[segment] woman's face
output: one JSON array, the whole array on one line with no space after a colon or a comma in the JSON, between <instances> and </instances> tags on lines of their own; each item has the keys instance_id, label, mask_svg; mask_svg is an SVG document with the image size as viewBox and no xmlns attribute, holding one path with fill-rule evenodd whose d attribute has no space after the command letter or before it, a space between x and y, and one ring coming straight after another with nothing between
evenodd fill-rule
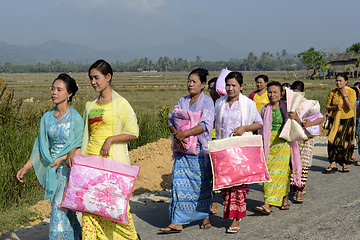
<instances>
[{"instance_id":1,"label":"woman's face","mask_svg":"<svg viewBox=\"0 0 360 240\"><path fill-rule=\"evenodd\" d=\"M341 89L345 87L347 83L347 81L343 78L345 77L339 76L336 78L336 85L338 89Z\"/></svg>"},{"instance_id":2,"label":"woman's face","mask_svg":"<svg viewBox=\"0 0 360 240\"><path fill-rule=\"evenodd\" d=\"M190 75L187 82L187 88L189 93L193 96L201 93L201 92L205 87L205 83L202 83L198 75L199 74L194 73Z\"/></svg>"},{"instance_id":3,"label":"woman's face","mask_svg":"<svg viewBox=\"0 0 360 240\"><path fill-rule=\"evenodd\" d=\"M228 79L226 83L226 90L228 97L233 98L237 97L243 88L243 85L240 86L238 82L235 78L230 78L232 79Z\"/></svg>"},{"instance_id":4,"label":"woman's face","mask_svg":"<svg viewBox=\"0 0 360 240\"><path fill-rule=\"evenodd\" d=\"M51 96L53 103L58 104L67 101L67 98L71 96L71 93L68 92L66 87L66 83L62 80L61 79L57 79L53 84L51 88Z\"/></svg>"},{"instance_id":5,"label":"woman's face","mask_svg":"<svg viewBox=\"0 0 360 240\"><path fill-rule=\"evenodd\" d=\"M273 85L269 87L268 86L267 92L268 90L268 97L270 101L270 102L272 105L280 101L282 95L281 94L281 88L278 86Z\"/></svg>"},{"instance_id":6,"label":"woman's face","mask_svg":"<svg viewBox=\"0 0 360 240\"><path fill-rule=\"evenodd\" d=\"M214 82L212 82L209 86L208 90L211 97L214 102L220 97L216 90L216 83Z\"/></svg>"},{"instance_id":7,"label":"woman's face","mask_svg":"<svg viewBox=\"0 0 360 240\"><path fill-rule=\"evenodd\" d=\"M92 69L90 72L90 77L89 75L91 85L92 85L96 92L101 92L105 89L110 86L111 74L106 75L106 76L96 69Z\"/></svg>"},{"instance_id":8,"label":"woman's face","mask_svg":"<svg viewBox=\"0 0 360 240\"><path fill-rule=\"evenodd\" d=\"M266 88L267 84L264 80L263 78L258 78L256 81L256 86L258 89L260 91Z\"/></svg>"}]
</instances>

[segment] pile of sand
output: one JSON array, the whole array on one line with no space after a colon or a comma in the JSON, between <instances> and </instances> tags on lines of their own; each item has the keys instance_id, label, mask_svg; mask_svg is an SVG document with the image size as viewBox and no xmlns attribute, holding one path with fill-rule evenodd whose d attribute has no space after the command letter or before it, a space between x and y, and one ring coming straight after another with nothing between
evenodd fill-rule
<instances>
[{"instance_id":1,"label":"pile of sand","mask_svg":"<svg viewBox=\"0 0 360 240\"><path fill-rule=\"evenodd\" d=\"M161 191L162 190L170 189L171 185L171 171L173 162L170 160L172 155L171 146L171 139L161 139L155 142L145 145L129 152L129 157L132 165L140 166L140 172L133 191L133 195L138 195L145 192ZM41 222L41 219L46 219L50 217L51 208L49 200L44 200L29 208L33 211L37 213L38 217L33 219L29 224L31 225L35 225Z\"/></svg>"}]
</instances>

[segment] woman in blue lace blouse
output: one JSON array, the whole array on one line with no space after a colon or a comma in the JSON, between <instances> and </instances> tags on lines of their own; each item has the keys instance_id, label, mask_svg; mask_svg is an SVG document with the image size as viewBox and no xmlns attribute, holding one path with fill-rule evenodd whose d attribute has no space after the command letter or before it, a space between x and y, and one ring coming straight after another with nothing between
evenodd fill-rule
<instances>
[{"instance_id":1,"label":"woman in blue lace blouse","mask_svg":"<svg viewBox=\"0 0 360 240\"><path fill-rule=\"evenodd\" d=\"M55 107L43 115L40 123L39 134L35 141L30 159L17 173L16 177L21 183L24 176L32 166L40 183L45 189L45 195L44 199L50 199L52 207L49 231L49 239L64 239L68 240L79 239L81 232L81 227L77 219L75 212L59 208L58 207L62 200L70 169L66 164L66 159L72 157L81 145L84 126L83 120L79 113L69 105L78 88L74 79L67 74L62 73L54 81L51 88L51 97Z\"/></svg>"}]
</instances>

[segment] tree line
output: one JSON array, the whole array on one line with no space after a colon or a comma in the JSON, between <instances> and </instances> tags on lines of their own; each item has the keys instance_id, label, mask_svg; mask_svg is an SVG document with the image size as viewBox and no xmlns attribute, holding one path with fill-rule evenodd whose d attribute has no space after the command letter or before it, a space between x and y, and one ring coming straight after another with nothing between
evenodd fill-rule
<instances>
[{"instance_id":1,"label":"tree line","mask_svg":"<svg viewBox=\"0 0 360 240\"><path fill-rule=\"evenodd\" d=\"M114 71L119 72L155 71L163 72L170 71L190 71L195 68L201 67L211 71L219 71L226 67L229 69L236 71L255 71L294 70L303 69L306 65L298 58L287 55L286 50L281 53L277 53L274 55L269 52L264 52L258 57L251 51L245 59L230 59L227 61L214 61L202 60L200 56L197 56L192 62L182 58L177 58L171 59L167 56L159 57L157 61L153 61L148 58L135 59L127 62L122 62L118 61L111 63ZM54 72L87 72L90 65L71 62L64 63L59 60L54 60L47 64L43 63L20 65L7 62L0 65L0 72L5 73L31 73Z\"/></svg>"},{"instance_id":2,"label":"tree line","mask_svg":"<svg viewBox=\"0 0 360 240\"><path fill-rule=\"evenodd\" d=\"M195 68L201 67L211 71L219 71L225 67L235 71L262 71L299 70L309 68L320 68L324 73L326 69L331 68L330 61L339 51L338 49L332 49L328 52L321 50L316 50L312 47L307 50L302 52L294 56L289 56L284 48L281 53L277 52L275 55L269 52L264 52L258 57L251 51L247 57L242 59L232 58L227 61L203 61L199 55L192 62L182 58L177 58L171 59L167 56L159 57L157 61L153 61L148 58L135 59L131 61L125 62L116 61L111 64L115 72L160 71L158 72L175 71L190 71ZM30 73L53 72L87 72L90 65L71 62L64 63L59 60L54 60L47 64L44 63L20 65L7 62L0 65L0 72L5 73ZM354 56L360 56L360 43L355 43L346 50L352 52ZM360 58L355 65L360 66Z\"/></svg>"}]
</instances>

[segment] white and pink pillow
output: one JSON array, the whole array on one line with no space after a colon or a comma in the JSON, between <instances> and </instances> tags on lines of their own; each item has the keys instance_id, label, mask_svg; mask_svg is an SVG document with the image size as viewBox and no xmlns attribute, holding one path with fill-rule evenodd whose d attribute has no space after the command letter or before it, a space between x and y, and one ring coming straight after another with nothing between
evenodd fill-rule
<instances>
[{"instance_id":1,"label":"white and pink pillow","mask_svg":"<svg viewBox=\"0 0 360 240\"><path fill-rule=\"evenodd\" d=\"M140 167L126 164L102 157L82 155L77 153L74 157L74 165L71 170L63 199L59 207L75 211L97 215L107 219L125 224L129 223L127 215L128 204L136 180L139 173Z\"/></svg>"},{"instance_id":2,"label":"white and pink pillow","mask_svg":"<svg viewBox=\"0 0 360 240\"><path fill-rule=\"evenodd\" d=\"M175 108L173 112L174 122L175 128L179 131L185 131L190 129L198 125L201 117L201 111L197 111L191 112L193 111L184 110L179 108ZM185 149L181 149L180 145L173 141L172 146L173 152L175 153L179 152L188 155L197 155L196 147L197 147L198 140L198 136L196 135L192 135L184 139L185 143Z\"/></svg>"}]
</instances>

